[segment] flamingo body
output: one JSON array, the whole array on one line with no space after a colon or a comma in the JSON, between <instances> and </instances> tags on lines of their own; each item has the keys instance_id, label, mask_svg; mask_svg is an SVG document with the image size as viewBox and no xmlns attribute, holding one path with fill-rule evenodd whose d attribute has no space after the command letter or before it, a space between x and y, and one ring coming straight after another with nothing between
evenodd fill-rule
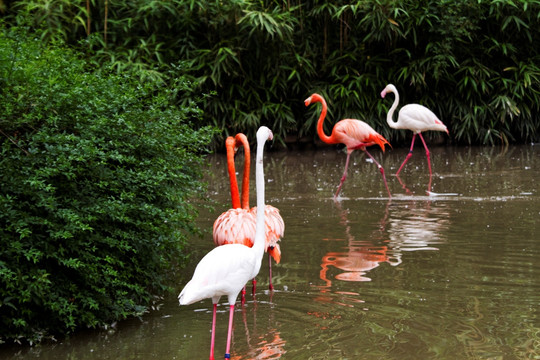
<instances>
[{"instance_id":1,"label":"flamingo body","mask_svg":"<svg viewBox=\"0 0 540 360\"><path fill-rule=\"evenodd\" d=\"M249 247L253 247L256 221L256 216L251 212L241 208L234 209L230 209L220 215L215 221L213 227L213 237L214 243L218 246L232 244L241 244Z\"/></svg>"},{"instance_id":2,"label":"flamingo body","mask_svg":"<svg viewBox=\"0 0 540 360\"><path fill-rule=\"evenodd\" d=\"M248 281L257 275L261 266L262 256L257 256L251 248L240 244L229 244L215 248L205 255L198 264L195 270L192 278L186 285L179 296L179 301L180 305L188 305L208 298L212 299L213 303L217 303L221 296L228 296L229 304L234 304L238 295Z\"/></svg>"},{"instance_id":3,"label":"flamingo body","mask_svg":"<svg viewBox=\"0 0 540 360\"><path fill-rule=\"evenodd\" d=\"M214 359L214 346L216 315L217 304L222 296L227 296L230 309L227 342L227 347L225 358L230 358L230 348L232 333L234 306L237 297L249 279L253 278L259 273L265 246L265 211L257 213L255 238L252 248L239 244L232 244L216 247L201 259L196 268L192 278L186 285L178 296L180 305L187 305L208 298L212 298L213 306L212 337L211 344L210 359ZM264 208L265 204L264 193L263 154L264 143L272 138L272 133L268 128L263 126L257 131L257 155L256 172L257 206Z\"/></svg>"},{"instance_id":4,"label":"flamingo body","mask_svg":"<svg viewBox=\"0 0 540 360\"><path fill-rule=\"evenodd\" d=\"M337 122L332 130L331 135L327 136L324 132L323 127L323 122L327 113L327 106L326 102L322 96L315 93L304 101L306 107L313 103L318 102L322 103L322 110L317 125L317 133L322 141L329 144L333 144L344 143L347 149L347 157L344 172L337 190L333 198L336 199L347 176L347 171L351 153L355 150L359 149L365 152L374 162L378 167L383 178L384 184L390 198L391 196L386 180L383 167L375 160L367 150L366 147L374 145L378 145L384 152L386 144L390 145L386 139L365 122L355 119L345 119Z\"/></svg>"},{"instance_id":5,"label":"flamingo body","mask_svg":"<svg viewBox=\"0 0 540 360\"><path fill-rule=\"evenodd\" d=\"M384 99L387 93L394 93L395 97L394 101L387 115L387 122L390 127L396 129L404 129L413 131L413 136L410 149L408 154L404 161L396 173L397 176L412 155L413 148L416 135L419 135L423 143L426 153L430 176L432 175L430 159L430 154L421 132L430 130L437 131L442 131L448 133L448 129L438 117L430 110L426 107L418 104L409 104L402 107L399 112L397 121L393 121L393 115L399 103L399 93L394 85L389 84L381 91L381 97Z\"/></svg>"},{"instance_id":6,"label":"flamingo body","mask_svg":"<svg viewBox=\"0 0 540 360\"><path fill-rule=\"evenodd\" d=\"M417 134L422 132L431 130L447 132L447 128L430 109L422 105L416 104L409 104L402 107L399 111L398 116L398 120L393 127L396 129L403 129L410 130Z\"/></svg>"},{"instance_id":7,"label":"flamingo body","mask_svg":"<svg viewBox=\"0 0 540 360\"><path fill-rule=\"evenodd\" d=\"M265 251L279 264L281 257L281 253L279 243L284 234L285 227L283 219L280 214L278 209L270 205L265 205L265 228L266 246ZM249 210L255 217L257 212L257 207L254 207Z\"/></svg>"},{"instance_id":8,"label":"flamingo body","mask_svg":"<svg viewBox=\"0 0 540 360\"><path fill-rule=\"evenodd\" d=\"M389 143L386 139L376 132L373 128L363 121L352 119L344 119L335 124L330 137L334 141L331 143L341 143L345 144L348 150L362 149L364 147L375 145L379 145L384 152L384 145Z\"/></svg>"}]
</instances>

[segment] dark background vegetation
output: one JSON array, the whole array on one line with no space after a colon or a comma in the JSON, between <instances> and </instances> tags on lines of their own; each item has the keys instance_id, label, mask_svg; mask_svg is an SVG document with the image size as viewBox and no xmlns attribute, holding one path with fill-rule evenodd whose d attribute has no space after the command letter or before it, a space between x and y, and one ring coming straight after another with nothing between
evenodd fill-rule
<instances>
[{"instance_id":1,"label":"dark background vegetation","mask_svg":"<svg viewBox=\"0 0 540 360\"><path fill-rule=\"evenodd\" d=\"M396 146L410 141L410 133L388 129L385 118L392 99L381 100L379 93L387 83L394 83L400 91L402 104L416 102L430 107L448 127L451 135L429 134L449 143L498 145L539 141L540 71L540 1L398 0L331 1L235 0L216 1L178 0L33 0L11 1L0 1L0 96L0 179L0 341L34 342L51 335L69 333L81 327L96 327L146 311L167 286L167 275L185 256L185 239L198 231L192 225L197 212L191 200L205 193L201 183L203 155L208 148L220 149L226 136L244 131L252 140L259 125L270 126L282 146L316 139L315 126L319 110L304 108L303 100L315 91L321 93L330 104L328 131L335 120L348 117L366 121Z\"/></svg>"}]
</instances>

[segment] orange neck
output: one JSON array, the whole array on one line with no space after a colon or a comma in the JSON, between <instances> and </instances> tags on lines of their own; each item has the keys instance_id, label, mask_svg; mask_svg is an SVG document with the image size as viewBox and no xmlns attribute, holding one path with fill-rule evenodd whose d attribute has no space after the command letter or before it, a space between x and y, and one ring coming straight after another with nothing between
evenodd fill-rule
<instances>
[{"instance_id":1,"label":"orange neck","mask_svg":"<svg viewBox=\"0 0 540 360\"><path fill-rule=\"evenodd\" d=\"M327 106L326 102L323 97L317 94L313 94L312 97L312 102L320 102L322 105L322 109L317 125L317 132L321 140L326 143L331 144L335 143L335 142L332 138L332 136L328 136L324 133L323 124L325 118L327 113Z\"/></svg>"},{"instance_id":2,"label":"orange neck","mask_svg":"<svg viewBox=\"0 0 540 360\"><path fill-rule=\"evenodd\" d=\"M241 199L242 203L241 204L243 209L249 210L249 187L250 165L250 148L249 143L246 136L242 133L238 133L235 138L237 144L240 143L244 148L244 166L242 184L242 192Z\"/></svg>"},{"instance_id":3,"label":"orange neck","mask_svg":"<svg viewBox=\"0 0 540 360\"><path fill-rule=\"evenodd\" d=\"M240 208L240 198L236 176L234 157L235 153L235 148L236 142L233 137L228 137L226 140L227 164L228 171L230 183L230 188L232 203L232 208Z\"/></svg>"}]
</instances>

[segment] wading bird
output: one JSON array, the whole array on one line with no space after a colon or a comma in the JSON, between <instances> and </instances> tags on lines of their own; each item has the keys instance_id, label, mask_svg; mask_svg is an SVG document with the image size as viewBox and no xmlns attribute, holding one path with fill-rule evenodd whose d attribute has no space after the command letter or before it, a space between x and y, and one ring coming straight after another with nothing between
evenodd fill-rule
<instances>
[{"instance_id":1,"label":"wading bird","mask_svg":"<svg viewBox=\"0 0 540 360\"><path fill-rule=\"evenodd\" d=\"M227 295L230 309L226 352L225 359L230 358L230 349L235 301L238 295L248 281L256 276L260 270L265 244L265 211L257 212L256 233L253 247L249 247L239 244L231 244L216 247L204 256L198 264L191 279L178 296L180 305L188 305L204 299L212 298L213 308L212 333L210 352L210 360L214 359L215 330L217 306L221 296ZM261 208L265 207L264 188L263 153L265 142L273 137L272 133L268 128L263 126L257 132L256 177L257 207Z\"/></svg>"},{"instance_id":2,"label":"wading bird","mask_svg":"<svg viewBox=\"0 0 540 360\"><path fill-rule=\"evenodd\" d=\"M336 123L330 136L325 135L323 128L323 122L326 116L327 110L327 106L326 102L322 96L315 93L305 100L305 107L313 103L318 102L322 103L322 110L317 125L317 131L319 136L322 141L328 144L335 144L342 143L346 145L347 153L345 168L342 178L334 197L336 199L347 176L347 171L351 153L357 149L364 151L372 160L376 164L380 171L389 197L391 196L387 183L383 167L379 164L367 150L366 147L376 144L380 146L383 151L385 150L384 145L389 143L383 136L379 134L365 122L354 119L345 119Z\"/></svg>"},{"instance_id":3,"label":"wading bird","mask_svg":"<svg viewBox=\"0 0 540 360\"><path fill-rule=\"evenodd\" d=\"M231 195L233 208L228 210L220 215L213 224L213 236L214 242L217 246L228 244L239 243L251 247L254 241L257 207L249 208L249 185L250 163L250 148L247 138L244 134L240 133L233 137L226 138L227 161ZM270 280L269 289L273 291L271 257L278 263L280 262L281 254L280 248L278 242L284 234L284 222L279 213L278 209L270 205L265 205L265 229L266 243L265 250L269 255L269 276ZM244 163L241 202L239 194L234 161L234 156L240 145L244 147ZM245 288L242 292L242 303L245 303ZM255 293L256 281L257 280L253 279L253 294Z\"/></svg>"},{"instance_id":4,"label":"wading bird","mask_svg":"<svg viewBox=\"0 0 540 360\"><path fill-rule=\"evenodd\" d=\"M418 134L424 146L428 164L430 179L432 174L430 159L430 153L421 133L423 131L431 130L448 132L447 128L430 109L418 104L409 104L402 107L399 112L397 122L393 122L393 114L397 107L399 102L399 95L395 86L389 83L381 93L381 97L385 98L386 94L390 92L395 94L395 99L387 115L387 122L390 127L396 129L407 129L413 131L413 136L409 152L402 164L396 173L397 176L412 155L416 135Z\"/></svg>"}]
</instances>

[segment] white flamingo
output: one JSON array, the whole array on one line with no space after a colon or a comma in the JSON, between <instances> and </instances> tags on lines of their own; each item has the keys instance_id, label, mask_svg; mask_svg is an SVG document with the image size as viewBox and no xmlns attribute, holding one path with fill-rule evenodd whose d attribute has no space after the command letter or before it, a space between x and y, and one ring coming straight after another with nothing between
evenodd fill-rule
<instances>
[{"instance_id":1,"label":"white flamingo","mask_svg":"<svg viewBox=\"0 0 540 360\"><path fill-rule=\"evenodd\" d=\"M447 128L437 116L430 110L424 106L417 104L409 104L402 107L399 112L397 122L393 122L393 114L397 107L399 102L399 95L395 86L389 83L381 93L381 97L385 98L386 94L390 92L395 94L395 99L387 115L387 122L390 127L396 129L407 129L413 131L413 136L409 152L396 174L397 176L412 155L416 135L418 134L423 143L426 153L430 177L432 174L430 160L430 153L421 133L423 131L431 130L448 132Z\"/></svg>"},{"instance_id":2,"label":"white flamingo","mask_svg":"<svg viewBox=\"0 0 540 360\"><path fill-rule=\"evenodd\" d=\"M188 305L204 299L211 298L213 303L213 316L210 355L210 360L214 359L215 328L216 322L216 308L221 296L227 295L230 308L226 353L225 358L230 358L230 346L231 342L234 308L237 297L248 281L256 277L260 269L265 246L265 211L258 211L254 244L252 248L239 244L230 244L216 247L204 256L198 264L191 279L178 296L180 305ZM265 141L272 139L273 133L265 126L259 128L257 135L256 178L257 206L264 209L265 205L264 190L263 154Z\"/></svg>"}]
</instances>

